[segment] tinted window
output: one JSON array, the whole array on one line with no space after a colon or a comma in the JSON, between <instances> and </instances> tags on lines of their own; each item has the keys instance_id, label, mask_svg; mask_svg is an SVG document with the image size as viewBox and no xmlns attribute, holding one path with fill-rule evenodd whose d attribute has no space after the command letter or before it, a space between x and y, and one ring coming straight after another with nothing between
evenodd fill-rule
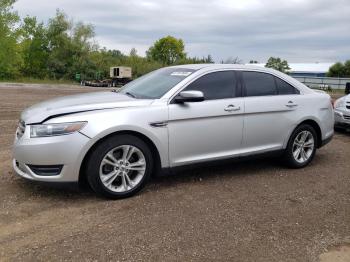
<instances>
[{"instance_id":1,"label":"tinted window","mask_svg":"<svg viewBox=\"0 0 350 262\"><path fill-rule=\"evenodd\" d=\"M274 95L277 93L274 78L273 76L265 73L255 72L242 72L243 78L245 85L245 91L246 96L261 96Z\"/></svg>"},{"instance_id":2,"label":"tinted window","mask_svg":"<svg viewBox=\"0 0 350 262\"><path fill-rule=\"evenodd\" d=\"M235 89L236 91L236 79L234 71L222 71L220 72L216 72L205 75L196 80L188 86L187 86L185 90L193 90L202 91L206 100L218 99L233 98L236 94Z\"/></svg>"},{"instance_id":3,"label":"tinted window","mask_svg":"<svg viewBox=\"0 0 350 262\"><path fill-rule=\"evenodd\" d=\"M298 94L300 93L299 90L298 90L291 85L284 81L276 77L277 78L275 78L278 91L278 94L282 95L293 94Z\"/></svg>"}]
</instances>

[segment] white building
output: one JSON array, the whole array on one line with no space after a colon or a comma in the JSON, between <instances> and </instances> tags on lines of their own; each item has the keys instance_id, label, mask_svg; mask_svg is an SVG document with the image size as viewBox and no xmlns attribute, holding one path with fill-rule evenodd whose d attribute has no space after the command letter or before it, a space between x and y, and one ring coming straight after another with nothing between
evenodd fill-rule
<instances>
[{"instance_id":1,"label":"white building","mask_svg":"<svg viewBox=\"0 0 350 262\"><path fill-rule=\"evenodd\" d=\"M331 66L336 63L332 62L334 63L289 63L289 67L291 68L289 72L291 76L296 76L315 77L322 77L326 76L326 74ZM266 65L264 64L260 63L259 64L255 64L253 65L265 67L264 66Z\"/></svg>"}]
</instances>

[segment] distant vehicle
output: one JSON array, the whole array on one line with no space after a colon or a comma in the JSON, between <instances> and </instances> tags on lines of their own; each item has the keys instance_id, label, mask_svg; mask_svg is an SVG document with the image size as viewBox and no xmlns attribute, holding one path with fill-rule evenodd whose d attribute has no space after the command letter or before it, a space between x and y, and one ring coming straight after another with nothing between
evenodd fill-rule
<instances>
[{"instance_id":1,"label":"distant vehicle","mask_svg":"<svg viewBox=\"0 0 350 262\"><path fill-rule=\"evenodd\" d=\"M110 78L106 79L101 79L83 80L82 79L81 84L85 86L104 87L115 87L122 86L131 81L132 79L132 71L131 67L120 66L118 67L110 67Z\"/></svg>"},{"instance_id":2,"label":"distant vehicle","mask_svg":"<svg viewBox=\"0 0 350 262\"><path fill-rule=\"evenodd\" d=\"M270 69L252 66L203 64L204 65L184 65L159 69L125 85L120 92L101 92L58 98L35 105L22 112L14 144L14 155L13 166L16 173L27 179L50 182L77 182L86 179L94 190L99 194L113 199L131 196L141 190L151 175L161 173L166 174L181 166L267 153L280 153L288 166L295 168L305 167L311 162L317 149L329 142L333 135L334 115L330 97L327 93L313 91L298 81L280 72Z\"/></svg>"},{"instance_id":3,"label":"distant vehicle","mask_svg":"<svg viewBox=\"0 0 350 262\"><path fill-rule=\"evenodd\" d=\"M346 96L348 94L350 94L350 82L348 82L349 83L346 83L345 92Z\"/></svg>"},{"instance_id":4,"label":"distant vehicle","mask_svg":"<svg viewBox=\"0 0 350 262\"><path fill-rule=\"evenodd\" d=\"M335 127L338 128L342 128L349 129L350 127L350 95L346 95L336 100L334 104L335 123Z\"/></svg>"}]
</instances>

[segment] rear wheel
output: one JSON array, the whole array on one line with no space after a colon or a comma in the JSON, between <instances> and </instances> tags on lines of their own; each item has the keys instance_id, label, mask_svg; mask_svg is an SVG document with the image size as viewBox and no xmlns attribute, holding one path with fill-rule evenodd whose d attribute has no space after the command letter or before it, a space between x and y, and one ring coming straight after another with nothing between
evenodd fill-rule
<instances>
[{"instance_id":1,"label":"rear wheel","mask_svg":"<svg viewBox=\"0 0 350 262\"><path fill-rule=\"evenodd\" d=\"M315 131L313 127L309 125L305 124L301 125L295 129L290 138L284 155L285 161L287 165L293 168L301 168L307 166L311 162L314 157L316 150L317 140L317 136Z\"/></svg>"},{"instance_id":2,"label":"rear wheel","mask_svg":"<svg viewBox=\"0 0 350 262\"><path fill-rule=\"evenodd\" d=\"M117 135L107 139L98 145L92 153L87 163L87 174L88 182L95 192L108 198L115 199L129 197L137 193L143 188L151 174L153 167L152 153L145 142L137 137L130 135Z\"/></svg>"}]
</instances>

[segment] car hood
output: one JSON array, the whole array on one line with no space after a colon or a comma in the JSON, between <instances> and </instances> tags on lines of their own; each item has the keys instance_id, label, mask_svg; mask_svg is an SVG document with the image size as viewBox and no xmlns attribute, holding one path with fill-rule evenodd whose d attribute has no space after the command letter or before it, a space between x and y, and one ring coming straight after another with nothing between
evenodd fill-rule
<instances>
[{"instance_id":1,"label":"car hood","mask_svg":"<svg viewBox=\"0 0 350 262\"><path fill-rule=\"evenodd\" d=\"M345 100L346 102L350 102L350 94L349 94L345 96Z\"/></svg>"},{"instance_id":2,"label":"car hood","mask_svg":"<svg viewBox=\"0 0 350 262\"><path fill-rule=\"evenodd\" d=\"M350 103L350 94L343 96L335 100L336 102L339 101L345 101L346 103Z\"/></svg>"},{"instance_id":3,"label":"car hood","mask_svg":"<svg viewBox=\"0 0 350 262\"><path fill-rule=\"evenodd\" d=\"M153 101L148 99L136 99L120 93L110 92L94 92L92 93L81 94L62 97L49 100L36 104L24 110L21 115L21 120L25 122L26 124L39 123L50 117L55 116L88 111L117 108L144 106L150 105Z\"/></svg>"}]
</instances>

